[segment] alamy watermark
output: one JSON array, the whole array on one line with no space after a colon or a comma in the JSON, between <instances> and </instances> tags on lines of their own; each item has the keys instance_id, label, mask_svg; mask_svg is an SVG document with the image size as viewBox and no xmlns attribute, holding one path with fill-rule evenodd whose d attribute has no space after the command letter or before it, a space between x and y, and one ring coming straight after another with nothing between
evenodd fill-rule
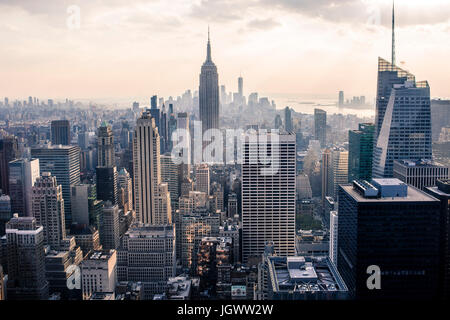
<instances>
[{"instance_id":1,"label":"alamy watermark","mask_svg":"<svg viewBox=\"0 0 450 320\"><path fill-rule=\"evenodd\" d=\"M214 129L210 129L203 132L201 121L194 121L193 138L189 129L179 128L172 132L171 139L173 147L172 152L173 161L177 164L192 164L196 165L204 163L211 165L229 165L242 164L257 165L262 176L276 175L279 171L281 158L280 149L280 134L278 130L269 130L261 129L257 131L253 129L244 130L242 129L230 129L224 130Z\"/></svg>"}]
</instances>

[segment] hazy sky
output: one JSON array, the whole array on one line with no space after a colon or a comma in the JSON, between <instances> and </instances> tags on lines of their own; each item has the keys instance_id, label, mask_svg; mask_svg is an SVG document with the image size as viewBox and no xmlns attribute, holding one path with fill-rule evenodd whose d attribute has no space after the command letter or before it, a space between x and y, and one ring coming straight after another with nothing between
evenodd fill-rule
<instances>
[{"instance_id":1,"label":"hazy sky","mask_svg":"<svg viewBox=\"0 0 450 320\"><path fill-rule=\"evenodd\" d=\"M198 89L199 72L206 55L207 25L211 26L213 58L218 67L220 84L227 85L227 91L237 91L237 78L242 71L245 92L312 94L337 95L337 90L345 90L348 95L366 95L373 98L376 88L376 72L378 55L390 59L390 18L392 1L386 0L130 0L0 0L0 97L24 98L30 95L44 98L124 98L179 95L186 89ZM417 76L417 80L429 80L433 97L450 97L450 0L397 0L397 61ZM77 6L80 10L80 23L77 29Z\"/></svg>"}]
</instances>

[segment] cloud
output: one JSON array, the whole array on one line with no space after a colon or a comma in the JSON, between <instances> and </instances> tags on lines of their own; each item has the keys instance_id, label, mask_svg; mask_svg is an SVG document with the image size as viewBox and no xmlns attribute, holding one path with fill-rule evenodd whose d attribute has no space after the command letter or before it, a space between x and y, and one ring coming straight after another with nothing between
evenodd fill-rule
<instances>
[{"instance_id":1,"label":"cloud","mask_svg":"<svg viewBox=\"0 0 450 320\"><path fill-rule=\"evenodd\" d=\"M372 0L279 0L275 1L271 0L259 0L259 5L269 8L290 12L294 12L301 15L317 18L333 23L346 24L364 24L369 25L378 24L384 26L390 26L392 4L388 1L382 3ZM424 1L423 3L412 5L405 3L397 4L397 23L399 26L422 25L432 25L442 23L450 20L450 3L435 4Z\"/></svg>"},{"instance_id":2,"label":"cloud","mask_svg":"<svg viewBox=\"0 0 450 320\"><path fill-rule=\"evenodd\" d=\"M191 10L191 15L192 17L214 22L227 22L239 20L243 19L248 9L256 1L248 0L201 0L200 3L192 5Z\"/></svg>"},{"instance_id":3,"label":"cloud","mask_svg":"<svg viewBox=\"0 0 450 320\"><path fill-rule=\"evenodd\" d=\"M279 22L274 19L270 18L266 19L255 19L250 21L247 25L248 28L258 30L269 30L281 25Z\"/></svg>"}]
</instances>

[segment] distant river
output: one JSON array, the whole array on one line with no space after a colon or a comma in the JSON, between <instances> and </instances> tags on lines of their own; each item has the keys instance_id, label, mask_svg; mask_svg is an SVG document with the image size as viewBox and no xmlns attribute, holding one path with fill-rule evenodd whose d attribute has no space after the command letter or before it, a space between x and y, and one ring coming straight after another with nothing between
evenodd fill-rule
<instances>
[{"instance_id":1,"label":"distant river","mask_svg":"<svg viewBox=\"0 0 450 320\"><path fill-rule=\"evenodd\" d=\"M357 115L361 117L369 117L375 115L375 106L368 106L354 107L350 108L346 107L341 110L337 107L337 98L322 96L324 97L316 96L306 96L291 94L267 94L260 97L268 96L270 100L274 100L277 106L277 109L282 109L288 106L294 109L296 112L309 114L313 114L315 109L323 109L329 114L340 113Z\"/></svg>"}]
</instances>

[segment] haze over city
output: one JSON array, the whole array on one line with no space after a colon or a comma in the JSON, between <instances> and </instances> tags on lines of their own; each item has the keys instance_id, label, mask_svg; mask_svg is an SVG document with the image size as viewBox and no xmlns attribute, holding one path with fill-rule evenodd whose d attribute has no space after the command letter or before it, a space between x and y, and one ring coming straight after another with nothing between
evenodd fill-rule
<instances>
[{"instance_id":1,"label":"haze over city","mask_svg":"<svg viewBox=\"0 0 450 320\"><path fill-rule=\"evenodd\" d=\"M390 28L391 0L371 1L356 0L336 1L274 1L264 0L136 1L115 0L106 2L80 0L60 1L2 0L0 4L0 36L5 45L0 50L1 96L24 98L30 95L46 98L105 99L110 102L124 100L128 103L134 98L147 97L154 91L163 96L175 96L189 89L198 90L198 67L203 62L207 28L210 24L214 59L220 74L219 82L231 90L236 90L236 79L241 73L245 80L245 91L279 95L292 94L307 98L317 97L337 99L337 91L344 90L350 95L366 95L372 102L376 92L377 56L390 58ZM397 14L397 50L398 64L404 68L413 70L418 79L428 79L432 88L431 97L448 97L449 72L445 65L450 47L450 2L443 0L397 0L396 4ZM73 6L79 9L79 27L70 25L73 21Z\"/></svg>"},{"instance_id":2,"label":"haze over city","mask_svg":"<svg viewBox=\"0 0 450 320\"><path fill-rule=\"evenodd\" d=\"M0 221L0 315L6 313L2 301L55 301L45 314L65 317L68 311L54 312L54 305L71 301L144 301L120 311L142 309L150 317L161 308L164 318L223 319L233 315L283 318L280 313L303 315L310 302L314 315L329 318L355 310L343 301L368 302L372 304L365 310L387 312L378 302L440 301L450 300L450 103L448 58L450 50L450 5L447 0L332 0L90 0L0 0ZM115 313L113 303L98 308L88 302L105 318L106 310ZM75 315L97 318L82 305ZM406 311L419 304L399 305L403 320ZM324 309L322 301L342 301ZM23 312L11 304L15 315Z\"/></svg>"}]
</instances>

